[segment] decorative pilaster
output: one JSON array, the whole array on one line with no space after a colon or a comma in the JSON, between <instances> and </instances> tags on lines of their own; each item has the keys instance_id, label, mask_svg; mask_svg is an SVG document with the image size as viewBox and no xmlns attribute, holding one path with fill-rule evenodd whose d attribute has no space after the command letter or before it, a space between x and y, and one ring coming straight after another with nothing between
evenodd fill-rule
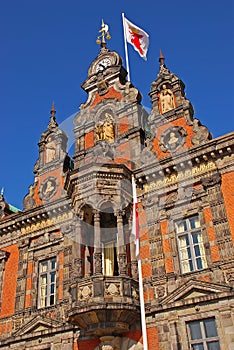
<instances>
[{"instance_id":1,"label":"decorative pilaster","mask_svg":"<svg viewBox=\"0 0 234 350\"><path fill-rule=\"evenodd\" d=\"M117 218L117 252L119 268L119 274L122 275L126 275L127 273L127 262L126 249L124 235L123 223L123 219L124 211L120 211L114 214Z\"/></svg>"},{"instance_id":2,"label":"decorative pilaster","mask_svg":"<svg viewBox=\"0 0 234 350\"><path fill-rule=\"evenodd\" d=\"M94 274L102 274L102 259L101 242L101 238L100 219L100 214L99 212L95 210L94 213Z\"/></svg>"},{"instance_id":3,"label":"decorative pilaster","mask_svg":"<svg viewBox=\"0 0 234 350\"><path fill-rule=\"evenodd\" d=\"M81 236L82 228L82 224L83 216L81 212L76 222L74 233L74 236L72 237L73 243L74 241L73 247L74 251L73 254L75 257L73 264L73 267L72 276L75 277L81 278L82 276L82 259L81 254L82 234Z\"/></svg>"}]
</instances>

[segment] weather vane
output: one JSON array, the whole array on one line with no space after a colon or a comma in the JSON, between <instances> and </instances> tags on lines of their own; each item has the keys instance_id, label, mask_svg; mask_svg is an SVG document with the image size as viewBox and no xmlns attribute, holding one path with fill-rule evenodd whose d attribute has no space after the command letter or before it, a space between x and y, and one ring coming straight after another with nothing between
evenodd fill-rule
<instances>
[{"instance_id":1,"label":"weather vane","mask_svg":"<svg viewBox=\"0 0 234 350\"><path fill-rule=\"evenodd\" d=\"M104 23L103 18L102 21L102 26L100 30L98 31L102 34L101 35L97 37L96 43L99 44L101 44L101 46L105 46L106 42L105 39L109 40L111 38L110 34L108 30L108 25Z\"/></svg>"}]
</instances>

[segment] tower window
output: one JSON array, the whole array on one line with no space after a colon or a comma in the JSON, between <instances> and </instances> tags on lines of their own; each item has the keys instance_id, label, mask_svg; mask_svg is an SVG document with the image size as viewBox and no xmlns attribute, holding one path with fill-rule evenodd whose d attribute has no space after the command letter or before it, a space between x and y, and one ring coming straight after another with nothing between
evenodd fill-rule
<instances>
[{"instance_id":1,"label":"tower window","mask_svg":"<svg viewBox=\"0 0 234 350\"><path fill-rule=\"evenodd\" d=\"M180 261L181 265L182 273L185 273L206 268L207 266L203 241L199 218L198 215L197 215L181 220L180 220L175 223L177 235L179 250Z\"/></svg>"},{"instance_id":2,"label":"tower window","mask_svg":"<svg viewBox=\"0 0 234 350\"><path fill-rule=\"evenodd\" d=\"M57 259L53 258L51 259L45 260L39 263L39 294L38 307L41 308L53 305L55 304L56 296L56 260Z\"/></svg>"},{"instance_id":3,"label":"tower window","mask_svg":"<svg viewBox=\"0 0 234 350\"><path fill-rule=\"evenodd\" d=\"M187 323L190 348L190 349L195 350L220 350L219 339L218 337L216 325L215 318L207 318L207 319L192 321Z\"/></svg>"}]
</instances>

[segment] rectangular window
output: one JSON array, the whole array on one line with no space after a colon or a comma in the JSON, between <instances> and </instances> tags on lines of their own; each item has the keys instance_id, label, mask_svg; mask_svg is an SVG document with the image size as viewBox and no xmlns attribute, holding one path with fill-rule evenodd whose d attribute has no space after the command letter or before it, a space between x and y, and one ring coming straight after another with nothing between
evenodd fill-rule
<instances>
[{"instance_id":1,"label":"rectangular window","mask_svg":"<svg viewBox=\"0 0 234 350\"><path fill-rule=\"evenodd\" d=\"M39 308L50 306L55 304L56 290L56 258L52 258L52 259L45 260L39 263L39 302L38 304Z\"/></svg>"},{"instance_id":2,"label":"rectangular window","mask_svg":"<svg viewBox=\"0 0 234 350\"><path fill-rule=\"evenodd\" d=\"M195 350L220 350L219 340L216 327L215 318L207 318L207 319L192 321L187 323L189 339L190 349Z\"/></svg>"},{"instance_id":3,"label":"rectangular window","mask_svg":"<svg viewBox=\"0 0 234 350\"><path fill-rule=\"evenodd\" d=\"M193 271L202 269L207 267L207 261L206 263L205 253L201 230L198 215L195 216L181 220L180 220L175 223L178 241L180 259L181 265L182 273L185 273Z\"/></svg>"}]
</instances>

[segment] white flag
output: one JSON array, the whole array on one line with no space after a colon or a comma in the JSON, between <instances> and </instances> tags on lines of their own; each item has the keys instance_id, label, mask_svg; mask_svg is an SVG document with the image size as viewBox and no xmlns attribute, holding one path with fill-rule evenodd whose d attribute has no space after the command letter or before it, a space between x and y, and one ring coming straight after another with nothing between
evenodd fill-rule
<instances>
[{"instance_id":1,"label":"white flag","mask_svg":"<svg viewBox=\"0 0 234 350\"><path fill-rule=\"evenodd\" d=\"M133 45L134 49L138 52L140 56L146 60L147 59L146 57L148 49L149 43L149 36L145 31L138 27L134 24L124 17L124 29L125 33L126 41L132 45Z\"/></svg>"}]
</instances>

